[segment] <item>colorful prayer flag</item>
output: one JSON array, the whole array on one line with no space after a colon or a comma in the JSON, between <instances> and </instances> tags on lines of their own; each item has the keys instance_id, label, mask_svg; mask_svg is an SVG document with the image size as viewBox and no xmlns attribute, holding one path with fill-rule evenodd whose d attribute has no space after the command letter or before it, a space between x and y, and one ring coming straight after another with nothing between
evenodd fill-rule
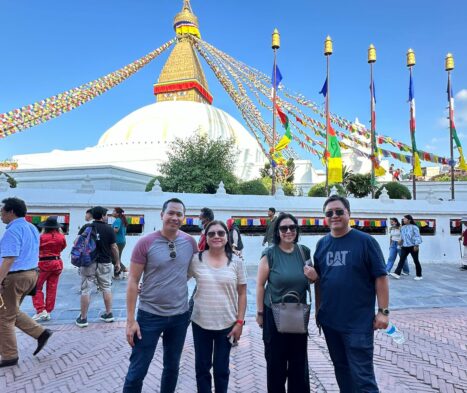
<instances>
[{"instance_id":1,"label":"colorful prayer flag","mask_svg":"<svg viewBox=\"0 0 467 393\"><path fill-rule=\"evenodd\" d=\"M417 148L415 139L416 119L415 102L414 89L414 85L412 75L410 72L409 91L410 117L410 128L411 138L413 157L413 167L415 176L422 176L422 172L420 162L419 154Z\"/></svg>"},{"instance_id":2,"label":"colorful prayer flag","mask_svg":"<svg viewBox=\"0 0 467 393\"><path fill-rule=\"evenodd\" d=\"M454 121L454 99L452 90L452 86L449 78L448 80L447 93L448 95L449 109L450 127L452 134L454 140L457 148L460 155L459 165L459 169L463 170L467 170L467 164L464 157L462 147L459 139L457 133Z\"/></svg>"},{"instance_id":3,"label":"colorful prayer flag","mask_svg":"<svg viewBox=\"0 0 467 393\"><path fill-rule=\"evenodd\" d=\"M283 78L279 68L277 64L273 68L271 79L271 83L273 88L276 90L278 89L279 85Z\"/></svg>"},{"instance_id":4,"label":"colorful prayer flag","mask_svg":"<svg viewBox=\"0 0 467 393\"><path fill-rule=\"evenodd\" d=\"M371 102L372 100L371 110L372 108L371 115L372 139L371 142L373 146L373 155L371 159L373 163L374 172L375 176L381 176L385 175L386 171L380 164L379 159L380 152L378 146L376 139L376 110L375 112L376 102L375 87L374 80L372 80L370 86Z\"/></svg>"},{"instance_id":5,"label":"colorful prayer flag","mask_svg":"<svg viewBox=\"0 0 467 393\"><path fill-rule=\"evenodd\" d=\"M275 151L280 151L286 148L292 139L292 136L290 130L290 125L288 117L281 109L276 103L275 107L281 122L286 131L283 137L280 139L275 148Z\"/></svg>"}]
</instances>

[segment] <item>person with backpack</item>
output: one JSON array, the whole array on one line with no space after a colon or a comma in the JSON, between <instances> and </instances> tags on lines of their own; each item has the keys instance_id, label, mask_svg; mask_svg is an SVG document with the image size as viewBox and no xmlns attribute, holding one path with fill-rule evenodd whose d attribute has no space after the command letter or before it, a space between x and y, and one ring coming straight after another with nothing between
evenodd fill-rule
<instances>
[{"instance_id":1,"label":"person with backpack","mask_svg":"<svg viewBox=\"0 0 467 393\"><path fill-rule=\"evenodd\" d=\"M116 266L117 272L120 268L120 262L118 249L114 229L104 221L108 210L100 206L92 208L93 222L82 227L79 232L79 236L88 233L85 240L91 240L86 244L95 244L95 250L83 248L80 253L91 253L85 256L90 259L90 265L78 267L81 278L81 313L76 319L75 324L80 327L83 328L88 326L87 315L90 299L91 289L97 285L102 292L106 311L99 316L101 320L108 323L113 322L111 285L112 281L112 257L116 262ZM72 248L72 262L75 250ZM74 248L79 246L76 241Z\"/></svg>"},{"instance_id":2,"label":"person with backpack","mask_svg":"<svg viewBox=\"0 0 467 393\"><path fill-rule=\"evenodd\" d=\"M36 313L32 318L37 321L47 321L51 319L51 313L54 309L59 278L63 268L63 262L59 254L66 248L66 240L60 225L57 220L57 216L51 216L37 226L42 229L40 238L39 257L39 276L36 287L36 293L32 299ZM46 296L44 302L44 296L43 287L46 283Z\"/></svg>"},{"instance_id":3,"label":"person with backpack","mask_svg":"<svg viewBox=\"0 0 467 393\"><path fill-rule=\"evenodd\" d=\"M227 221L228 235L228 239L232 247L233 252L237 255L241 257L243 248L244 248L239 228L233 219L228 219Z\"/></svg>"}]
</instances>

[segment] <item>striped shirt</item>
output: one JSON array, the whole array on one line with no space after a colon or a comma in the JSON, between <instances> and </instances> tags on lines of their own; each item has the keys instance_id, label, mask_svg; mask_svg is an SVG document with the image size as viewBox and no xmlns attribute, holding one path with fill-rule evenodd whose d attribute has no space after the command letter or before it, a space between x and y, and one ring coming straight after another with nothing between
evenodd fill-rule
<instances>
[{"instance_id":1,"label":"striped shirt","mask_svg":"<svg viewBox=\"0 0 467 393\"><path fill-rule=\"evenodd\" d=\"M198 325L205 329L212 330L220 330L225 329L233 325L237 321L238 305L238 290L236 286L247 283L247 275L245 266L243 260L234 255L231 263L219 268L215 268L209 265L206 254L204 254L202 262L196 254L192 260L189 269L189 277L194 277L197 284L197 290L194 296L194 305L191 320Z\"/></svg>"}]
</instances>

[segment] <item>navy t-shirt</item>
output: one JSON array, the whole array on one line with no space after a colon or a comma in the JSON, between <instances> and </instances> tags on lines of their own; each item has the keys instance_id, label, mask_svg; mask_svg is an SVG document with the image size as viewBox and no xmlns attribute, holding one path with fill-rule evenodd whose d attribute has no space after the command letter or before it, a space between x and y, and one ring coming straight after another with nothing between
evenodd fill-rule
<instances>
[{"instance_id":1,"label":"navy t-shirt","mask_svg":"<svg viewBox=\"0 0 467 393\"><path fill-rule=\"evenodd\" d=\"M328 234L318 242L314 256L314 266L320 277L321 304L318 313L318 320L321 324L342 332L357 332L361 333L373 330L373 322L375 314L375 301L376 297L375 278L386 275L384 256L377 241L367 234L353 229L343 237L335 238Z\"/></svg>"}]
</instances>

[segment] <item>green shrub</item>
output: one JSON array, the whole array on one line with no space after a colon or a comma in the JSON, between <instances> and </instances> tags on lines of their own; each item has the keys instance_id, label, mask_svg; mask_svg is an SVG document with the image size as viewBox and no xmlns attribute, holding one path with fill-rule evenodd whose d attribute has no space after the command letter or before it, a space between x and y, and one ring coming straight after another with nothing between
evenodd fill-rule
<instances>
[{"instance_id":1,"label":"green shrub","mask_svg":"<svg viewBox=\"0 0 467 393\"><path fill-rule=\"evenodd\" d=\"M372 190L371 179L371 174L352 174L348 176L346 188L347 193L352 195L357 198L363 198L370 194Z\"/></svg>"},{"instance_id":2,"label":"green shrub","mask_svg":"<svg viewBox=\"0 0 467 393\"><path fill-rule=\"evenodd\" d=\"M308 193L309 198L310 197L326 197L325 185L325 181L321 183L315 184L316 185L312 186ZM338 195L345 196L346 194L344 189L341 184L335 183L337 184L330 184L329 187L330 191L334 186L336 187L338 191Z\"/></svg>"},{"instance_id":3,"label":"green shrub","mask_svg":"<svg viewBox=\"0 0 467 393\"><path fill-rule=\"evenodd\" d=\"M387 191L390 198L393 199L412 199L412 196L410 190L404 185L398 182L389 182L380 187L375 194L375 198L379 198L381 194L382 188L385 187Z\"/></svg>"},{"instance_id":4,"label":"green shrub","mask_svg":"<svg viewBox=\"0 0 467 393\"><path fill-rule=\"evenodd\" d=\"M248 195L269 195L269 191L263 183L261 179L254 179L254 180L243 182L239 184L239 194Z\"/></svg>"}]
</instances>

